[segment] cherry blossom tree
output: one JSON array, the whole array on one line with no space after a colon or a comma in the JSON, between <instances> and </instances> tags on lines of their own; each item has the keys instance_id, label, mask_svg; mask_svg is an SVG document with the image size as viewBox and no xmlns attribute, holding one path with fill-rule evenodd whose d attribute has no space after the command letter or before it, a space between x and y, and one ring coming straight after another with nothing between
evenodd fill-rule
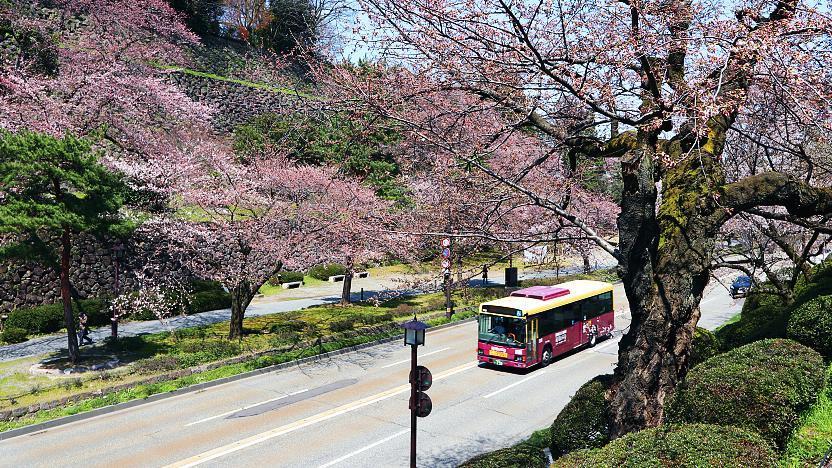
<instances>
[{"instance_id":1,"label":"cherry blossom tree","mask_svg":"<svg viewBox=\"0 0 832 468\"><path fill-rule=\"evenodd\" d=\"M195 43L197 39L180 21L180 16L163 0L58 0L46 2L11 1L0 4L0 29L7 32L0 50L0 105L4 110L0 115L0 128L14 131L22 128L58 136L69 132L96 142L96 147L105 151L104 163L121 171L150 190L167 189L167 173L175 168L175 160L189 149L186 143L194 136L208 132L210 109L194 102L165 77L167 67L187 64L187 57L181 45Z\"/></svg>"},{"instance_id":2,"label":"cherry blossom tree","mask_svg":"<svg viewBox=\"0 0 832 468\"><path fill-rule=\"evenodd\" d=\"M282 269L303 269L338 256L341 246L355 240L347 238L363 223L383 214L383 205L379 205L371 191L355 183L337 178L331 169L297 165L288 160L282 151L268 146L256 155L250 154L242 161L220 141L211 141L196 148L188 159L180 162L182 170L175 183L178 193L172 216L146 224L145 229L165 234L190 270L200 277L220 282L231 293L232 309L229 339L242 337L244 312L263 284Z\"/></svg>"},{"instance_id":3,"label":"cherry blossom tree","mask_svg":"<svg viewBox=\"0 0 832 468\"><path fill-rule=\"evenodd\" d=\"M727 5L711 0L577 2L478 0L362 0L375 29L365 32L368 42L377 44L380 58L396 66L383 74L363 77L363 84L341 75L342 90L381 114L407 124L418 136L450 150L470 133L478 141L454 155L522 195L554 217L559 217L617 259L634 321L621 342L614 382L608 393L613 436L662 423L666 398L686 375L693 331L700 316L699 304L714 262L714 242L721 227L739 213L782 207L790 218L803 219L832 212L832 191L825 180L804 175L822 162L807 153L788 151L794 143L828 134L830 97L830 17L818 4L796 0L744 0ZM545 152L542 158L517 160L518 172L509 176L494 169L493 148L517 133L535 133L549 146L567 152L567 157L617 161L623 182L616 240L603 235L577 211L575 201L526 182L523 173L543 166L562 151ZM772 163L763 170L733 158L732 146L741 141L767 147ZM482 113L498 111L504 124L482 132ZM566 171L550 175L550 187L576 179ZM753 133L763 120L771 122L763 140Z\"/></svg>"}]
</instances>

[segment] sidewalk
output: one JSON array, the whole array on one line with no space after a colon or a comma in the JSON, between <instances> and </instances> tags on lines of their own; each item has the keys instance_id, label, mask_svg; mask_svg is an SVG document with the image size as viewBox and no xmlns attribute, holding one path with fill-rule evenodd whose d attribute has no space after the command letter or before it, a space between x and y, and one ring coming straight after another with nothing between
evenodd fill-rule
<instances>
[{"instance_id":1,"label":"sidewalk","mask_svg":"<svg viewBox=\"0 0 832 468\"><path fill-rule=\"evenodd\" d=\"M294 294L282 294L255 299L246 311L246 317L258 316L299 310L318 305L337 303L340 299L343 283L334 283L290 290ZM231 313L230 309L222 309L172 318L164 325L157 320L119 323L119 337L125 337L155 333L203 325L207 325L230 320ZM67 343L67 334L56 334L35 338L22 343L0 347L0 362L65 350ZM372 278L354 279L352 287L352 301L360 300L361 288L364 288L364 300L382 292L397 292L404 295L413 295L429 293L431 291L400 291L395 289L397 283L391 278ZM489 275L489 280L486 285L481 278L468 280L470 286L477 287L503 285L504 271L495 272ZM520 279L555 277L556 270L542 270L519 274ZM106 326L91 330L90 337L96 342L100 342L110 335L110 327ZM582 272L582 267L576 266L560 269L561 276ZM599 268L609 267L600 264Z\"/></svg>"}]
</instances>

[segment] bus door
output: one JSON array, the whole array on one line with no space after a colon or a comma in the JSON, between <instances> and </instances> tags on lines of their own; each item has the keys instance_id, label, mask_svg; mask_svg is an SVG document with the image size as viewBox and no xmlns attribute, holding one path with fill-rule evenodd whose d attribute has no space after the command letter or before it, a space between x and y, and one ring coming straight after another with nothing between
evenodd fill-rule
<instances>
[{"instance_id":1,"label":"bus door","mask_svg":"<svg viewBox=\"0 0 832 468\"><path fill-rule=\"evenodd\" d=\"M539 318L536 317L528 321L527 342L528 343L527 350L527 355L526 360L527 364L537 361L538 357L537 350L538 346L537 345L539 333Z\"/></svg>"}]
</instances>

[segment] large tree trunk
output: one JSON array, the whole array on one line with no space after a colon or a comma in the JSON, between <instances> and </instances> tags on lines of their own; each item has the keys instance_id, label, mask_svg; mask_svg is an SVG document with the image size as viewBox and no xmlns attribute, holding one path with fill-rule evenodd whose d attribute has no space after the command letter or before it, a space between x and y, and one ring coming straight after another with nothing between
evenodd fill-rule
<instances>
[{"instance_id":1,"label":"large tree trunk","mask_svg":"<svg viewBox=\"0 0 832 468\"><path fill-rule=\"evenodd\" d=\"M709 278L715 235L725 218L721 214L718 190L725 184L713 154L703 151L681 158L690 148L669 148L672 154L683 160L668 168L662 176L662 199L657 216L655 208L657 199L654 137L641 133L636 150L622 160L625 190L619 222L624 286L633 319L628 332L621 340L614 383L608 395L612 414L612 436L617 437L629 432L659 425L663 421L665 401L686 374L693 332L700 316L699 303Z\"/></svg>"},{"instance_id":2,"label":"large tree trunk","mask_svg":"<svg viewBox=\"0 0 832 468\"><path fill-rule=\"evenodd\" d=\"M234 286L230 291L231 299L231 315L229 333L228 337L230 340L242 338L243 334L243 321L245 316L245 312L254 297L255 293L252 290L250 282L244 281Z\"/></svg>"},{"instance_id":3,"label":"large tree trunk","mask_svg":"<svg viewBox=\"0 0 832 468\"><path fill-rule=\"evenodd\" d=\"M67 331L69 360L73 363L77 362L79 355L79 349L71 301L70 273L71 251L71 233L69 228L64 228L61 238L61 246L60 289L64 312L64 318L65 326Z\"/></svg>"},{"instance_id":4,"label":"large tree trunk","mask_svg":"<svg viewBox=\"0 0 832 468\"><path fill-rule=\"evenodd\" d=\"M352 282L354 274L354 267L352 257L348 256L346 259L346 270L344 278L343 283L340 305L351 305L351 290Z\"/></svg>"}]
</instances>

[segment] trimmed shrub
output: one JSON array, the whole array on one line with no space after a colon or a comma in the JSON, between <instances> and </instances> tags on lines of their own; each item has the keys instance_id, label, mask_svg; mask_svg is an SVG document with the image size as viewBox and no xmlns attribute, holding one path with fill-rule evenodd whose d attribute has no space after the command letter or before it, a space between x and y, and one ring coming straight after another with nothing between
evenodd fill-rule
<instances>
[{"instance_id":1,"label":"trimmed shrub","mask_svg":"<svg viewBox=\"0 0 832 468\"><path fill-rule=\"evenodd\" d=\"M192 280L189 285L189 289L194 293L209 291L225 291L220 283L216 281L202 280Z\"/></svg>"},{"instance_id":2,"label":"trimmed shrub","mask_svg":"<svg viewBox=\"0 0 832 468\"><path fill-rule=\"evenodd\" d=\"M15 309L10 314L4 326L24 329L29 334L43 334L56 332L64 327L63 308L62 302L34 307ZM76 318L81 310L87 313L90 325L95 326L110 324L107 302L97 299L86 299L72 302L73 311Z\"/></svg>"},{"instance_id":3,"label":"trimmed shrub","mask_svg":"<svg viewBox=\"0 0 832 468\"><path fill-rule=\"evenodd\" d=\"M321 280L326 281L330 276L341 275L346 274L346 268L342 265L335 263L331 263L329 264L318 265L309 269L308 274L312 277Z\"/></svg>"},{"instance_id":4,"label":"trimmed shrub","mask_svg":"<svg viewBox=\"0 0 832 468\"><path fill-rule=\"evenodd\" d=\"M723 350L730 350L765 338L781 338L786 336L786 326L788 319L788 311L784 306L764 305L755 309L743 310L739 321L725 325L715 332L715 336L721 344Z\"/></svg>"},{"instance_id":5,"label":"trimmed shrub","mask_svg":"<svg viewBox=\"0 0 832 468\"><path fill-rule=\"evenodd\" d=\"M692 349L689 361L689 368L694 366L720 353L720 343L715 334L708 330L700 327L696 327L693 336Z\"/></svg>"},{"instance_id":6,"label":"trimmed shrub","mask_svg":"<svg viewBox=\"0 0 832 468\"><path fill-rule=\"evenodd\" d=\"M527 444L520 444L516 446L502 449L477 456L459 465L459 468L544 468L548 466L548 462L547 458L541 449Z\"/></svg>"},{"instance_id":7,"label":"trimmed shrub","mask_svg":"<svg viewBox=\"0 0 832 468\"><path fill-rule=\"evenodd\" d=\"M179 368L182 366L177 356L169 355L161 355L137 361L133 364L133 369L136 373L145 374L149 374L174 370Z\"/></svg>"},{"instance_id":8,"label":"trimmed shrub","mask_svg":"<svg viewBox=\"0 0 832 468\"><path fill-rule=\"evenodd\" d=\"M766 281L755 286L748 295L743 305L741 312L744 314L752 310L765 306L784 306L780 296L765 291L771 291L773 288L770 283Z\"/></svg>"},{"instance_id":9,"label":"trimmed shrub","mask_svg":"<svg viewBox=\"0 0 832 468\"><path fill-rule=\"evenodd\" d=\"M372 325L381 323L390 322L393 320L393 315L390 313L384 313L380 314L361 314L356 317L362 324L367 325Z\"/></svg>"},{"instance_id":10,"label":"trimmed shrub","mask_svg":"<svg viewBox=\"0 0 832 468\"><path fill-rule=\"evenodd\" d=\"M26 329L15 327L6 327L0 335L0 339L4 342L11 344L25 342L28 338Z\"/></svg>"},{"instance_id":11,"label":"trimmed shrub","mask_svg":"<svg viewBox=\"0 0 832 468\"><path fill-rule=\"evenodd\" d=\"M826 369L822 356L815 351L792 340L776 339L759 341L716 356L691 369L686 379L677 389L666 409L666 420L671 423L704 423L736 426L757 432L765 439L781 449L785 446L788 437L799 421L800 415L814 403L826 383Z\"/></svg>"},{"instance_id":12,"label":"trimmed shrub","mask_svg":"<svg viewBox=\"0 0 832 468\"><path fill-rule=\"evenodd\" d=\"M792 307L794 308L799 307L819 297L828 296L832 295L832 277L825 275L826 271L825 270L812 278L812 282L805 285L799 288L795 287L795 298Z\"/></svg>"},{"instance_id":13,"label":"trimmed shrub","mask_svg":"<svg viewBox=\"0 0 832 468\"><path fill-rule=\"evenodd\" d=\"M788 337L816 350L825 356L832 356L832 294L816 298L796 308L792 313L788 323L787 333Z\"/></svg>"},{"instance_id":14,"label":"trimmed shrub","mask_svg":"<svg viewBox=\"0 0 832 468\"><path fill-rule=\"evenodd\" d=\"M558 415L551 427L551 447L552 453L555 457L580 449L601 447L609 441L608 406L604 395L612 380L612 375L602 375L591 380L578 389L574 396Z\"/></svg>"},{"instance_id":15,"label":"trimmed shrub","mask_svg":"<svg viewBox=\"0 0 832 468\"><path fill-rule=\"evenodd\" d=\"M305 276L303 272L287 271L284 271L279 274L279 284L303 281Z\"/></svg>"},{"instance_id":16,"label":"trimmed shrub","mask_svg":"<svg viewBox=\"0 0 832 468\"><path fill-rule=\"evenodd\" d=\"M554 462L553 467L585 468L610 467L722 467L753 467L760 468L777 466L777 459L770 447L760 436L752 432L735 427L699 424L693 424L649 429L629 434L615 440L601 448L574 452Z\"/></svg>"},{"instance_id":17,"label":"trimmed shrub","mask_svg":"<svg viewBox=\"0 0 832 468\"><path fill-rule=\"evenodd\" d=\"M6 327L23 329L29 334L55 333L62 328L64 324L63 315L63 306L59 303L26 308L21 308L11 311L8 318L5 323Z\"/></svg>"},{"instance_id":18,"label":"trimmed shrub","mask_svg":"<svg viewBox=\"0 0 832 468\"><path fill-rule=\"evenodd\" d=\"M331 331L336 333L350 330L354 329L355 324L357 319L353 318L346 318L348 319L337 320L330 323L329 327Z\"/></svg>"},{"instance_id":19,"label":"trimmed shrub","mask_svg":"<svg viewBox=\"0 0 832 468\"><path fill-rule=\"evenodd\" d=\"M231 307L231 295L223 290L215 291L205 291L196 293L190 296L189 302L188 313L193 314L213 310L226 309Z\"/></svg>"}]
</instances>

